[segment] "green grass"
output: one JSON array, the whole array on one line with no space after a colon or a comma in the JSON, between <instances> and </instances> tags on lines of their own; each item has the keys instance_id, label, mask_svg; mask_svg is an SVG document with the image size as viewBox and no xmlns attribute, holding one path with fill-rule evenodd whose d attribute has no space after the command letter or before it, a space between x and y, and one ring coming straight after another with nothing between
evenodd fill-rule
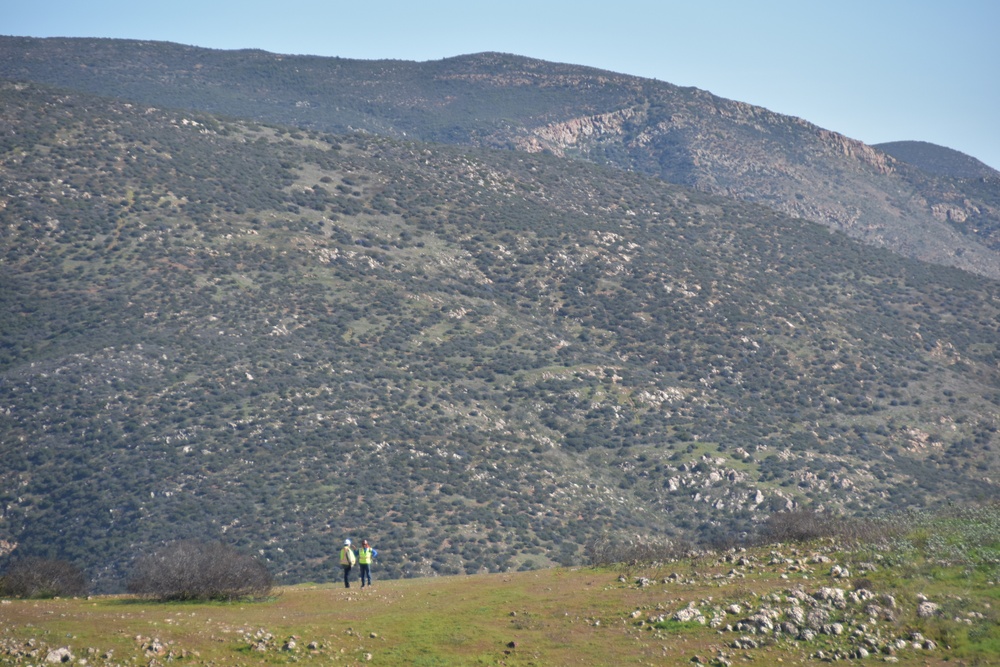
<instances>
[{"instance_id":1,"label":"green grass","mask_svg":"<svg viewBox=\"0 0 1000 667\"><path fill-rule=\"evenodd\" d=\"M287 587L272 601L253 604L154 604L113 597L101 597L88 600L12 601L4 605L3 635L21 643L31 639L47 647L70 646L75 655L89 655L90 664L107 664L98 658L111 649L116 663L142 658L149 640L158 639L183 664L233 664L255 665L299 663L318 664L366 662L385 665L539 664L614 664L623 650L652 658L663 650L658 646L634 647L631 623L624 620L646 597L638 589L618 583L615 572L579 568L503 574L387 581L365 590L330 585ZM264 651L255 650L254 635L268 636ZM288 638L297 638L295 651L281 650ZM7 660L0 653L0 664L16 664ZM701 630L691 628L692 642Z\"/></svg>"},{"instance_id":2,"label":"green grass","mask_svg":"<svg viewBox=\"0 0 1000 667\"><path fill-rule=\"evenodd\" d=\"M381 581L366 589L329 584L289 586L264 602L156 604L127 597L5 601L0 611L0 665L28 664L15 652L31 641L46 651L65 645L93 666L171 660L180 665L239 664L244 666L297 664L450 665L609 665L632 664L689 665L696 655L707 664L720 658L744 665L812 664L817 651L846 653L854 649L849 630L869 621L859 609L850 607L830 615L849 629L843 636L818 636L812 643L757 634L758 648L733 649L730 644L744 633L671 619L674 613L694 602L710 621L714 612L736 602L747 613L776 593L782 597L798 586L809 593L831 585L851 590L850 582L830 579L829 564L817 564L804 571L789 570L785 562L769 564L772 550L800 557L821 553L850 566L872 554L864 550L843 550L828 540L805 545L772 545L740 554L756 561L742 579L726 577L734 564L721 553L670 563L626 568L562 568L513 573ZM915 631L939 644L934 651L903 649L896 654L900 665L989 664L1000 648L997 612L1000 586L967 564L949 565L923 560L912 563L904 578L891 566L864 573L875 594L890 593L899 601L896 619L878 624L885 637L907 637ZM941 604L941 613L927 620L916 617L915 608L921 593ZM667 571L681 573L680 581L666 581ZM639 576L651 579L649 585L637 586ZM155 644L164 647L158 656L151 649Z\"/></svg>"}]
</instances>

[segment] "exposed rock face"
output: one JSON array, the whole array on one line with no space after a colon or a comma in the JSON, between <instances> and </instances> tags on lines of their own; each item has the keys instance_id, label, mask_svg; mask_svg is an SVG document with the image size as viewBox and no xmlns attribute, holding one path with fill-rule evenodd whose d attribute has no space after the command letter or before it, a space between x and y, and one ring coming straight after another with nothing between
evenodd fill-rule
<instances>
[{"instance_id":1,"label":"exposed rock face","mask_svg":"<svg viewBox=\"0 0 1000 667\"><path fill-rule=\"evenodd\" d=\"M931 210L935 218L943 222L965 223L971 215L979 213L979 209L968 203L969 209L952 204L940 203L931 206Z\"/></svg>"},{"instance_id":2,"label":"exposed rock face","mask_svg":"<svg viewBox=\"0 0 1000 667\"><path fill-rule=\"evenodd\" d=\"M827 130L819 130L818 135L821 141L829 146L832 150L845 156L856 160L870 167L878 173L888 175L895 171L895 159L861 142Z\"/></svg>"},{"instance_id":3,"label":"exposed rock face","mask_svg":"<svg viewBox=\"0 0 1000 667\"><path fill-rule=\"evenodd\" d=\"M618 137L623 136L623 124L637 114L631 109L624 109L619 111L574 119L537 128L532 132L532 136L520 139L518 143L519 149L535 152L547 149L558 155L564 155L567 149L575 147L585 147L586 141L602 139L612 136Z\"/></svg>"},{"instance_id":4,"label":"exposed rock face","mask_svg":"<svg viewBox=\"0 0 1000 667\"><path fill-rule=\"evenodd\" d=\"M5 540L0 540L0 557L3 557L13 552L17 547L17 543Z\"/></svg>"},{"instance_id":5,"label":"exposed rock face","mask_svg":"<svg viewBox=\"0 0 1000 667\"><path fill-rule=\"evenodd\" d=\"M743 103L723 100L696 90L688 101L670 100L666 111L635 106L526 128L511 140L516 148L530 152L550 151L559 156L574 154L601 162L613 154L615 166L655 173L667 180L743 200L757 202L787 214L820 222L865 242L939 264L954 265L994 277L1000 277L1000 259L981 226L993 229L1000 211L988 211L954 192L924 193L908 174L900 174L900 163L891 155L844 135ZM981 221L972 235L965 225L972 219Z\"/></svg>"}]
</instances>

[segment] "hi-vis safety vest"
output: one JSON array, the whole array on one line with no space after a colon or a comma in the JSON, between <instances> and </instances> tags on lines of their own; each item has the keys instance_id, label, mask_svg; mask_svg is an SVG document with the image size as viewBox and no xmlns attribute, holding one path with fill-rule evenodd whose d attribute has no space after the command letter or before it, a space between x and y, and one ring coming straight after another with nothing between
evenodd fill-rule
<instances>
[{"instance_id":1,"label":"hi-vis safety vest","mask_svg":"<svg viewBox=\"0 0 1000 667\"><path fill-rule=\"evenodd\" d=\"M355 565L355 558L353 550L349 547L346 546L342 548L340 556L340 563L343 565Z\"/></svg>"},{"instance_id":2,"label":"hi-vis safety vest","mask_svg":"<svg viewBox=\"0 0 1000 667\"><path fill-rule=\"evenodd\" d=\"M358 552L358 564L371 564L372 560L373 550L371 547L367 548L362 547Z\"/></svg>"}]
</instances>

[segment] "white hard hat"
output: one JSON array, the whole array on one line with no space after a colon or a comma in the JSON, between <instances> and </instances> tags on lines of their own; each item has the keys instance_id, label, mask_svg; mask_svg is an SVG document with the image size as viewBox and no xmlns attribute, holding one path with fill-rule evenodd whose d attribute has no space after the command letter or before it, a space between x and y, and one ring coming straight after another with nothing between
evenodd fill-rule
<instances>
[{"instance_id":1,"label":"white hard hat","mask_svg":"<svg viewBox=\"0 0 1000 667\"><path fill-rule=\"evenodd\" d=\"M345 542L345 546L349 546L351 545L351 541L350 539L346 539Z\"/></svg>"}]
</instances>

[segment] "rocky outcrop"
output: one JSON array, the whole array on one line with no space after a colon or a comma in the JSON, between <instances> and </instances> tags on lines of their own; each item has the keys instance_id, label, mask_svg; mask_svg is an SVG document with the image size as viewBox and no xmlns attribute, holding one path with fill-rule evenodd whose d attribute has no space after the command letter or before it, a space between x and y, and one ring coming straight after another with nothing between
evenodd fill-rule
<instances>
[{"instance_id":1,"label":"rocky outcrop","mask_svg":"<svg viewBox=\"0 0 1000 667\"><path fill-rule=\"evenodd\" d=\"M619 111L591 116L577 118L536 128L526 137L516 138L517 147L528 152L540 152L546 149L557 155L563 156L568 148L585 148L587 142L606 138L610 136L619 137L623 134L623 126L627 121L635 116L635 111L627 108Z\"/></svg>"},{"instance_id":2,"label":"rocky outcrop","mask_svg":"<svg viewBox=\"0 0 1000 667\"><path fill-rule=\"evenodd\" d=\"M894 157L856 139L748 104L723 100L696 90L689 99L666 99L665 108L640 105L523 128L513 137L494 137L495 142L529 152L549 151L559 156L577 156L654 174L668 180L737 199L759 203L786 214L819 222L864 242L935 263L955 266L993 277L1000 277L1000 266L992 233L997 215L955 190L932 192L924 182L914 178Z\"/></svg>"},{"instance_id":3,"label":"rocky outcrop","mask_svg":"<svg viewBox=\"0 0 1000 667\"><path fill-rule=\"evenodd\" d=\"M818 135L821 141L836 153L860 162L870 167L877 173L887 175L895 172L895 160L886 154L871 147L857 140L851 139L838 133L820 129Z\"/></svg>"}]
</instances>

